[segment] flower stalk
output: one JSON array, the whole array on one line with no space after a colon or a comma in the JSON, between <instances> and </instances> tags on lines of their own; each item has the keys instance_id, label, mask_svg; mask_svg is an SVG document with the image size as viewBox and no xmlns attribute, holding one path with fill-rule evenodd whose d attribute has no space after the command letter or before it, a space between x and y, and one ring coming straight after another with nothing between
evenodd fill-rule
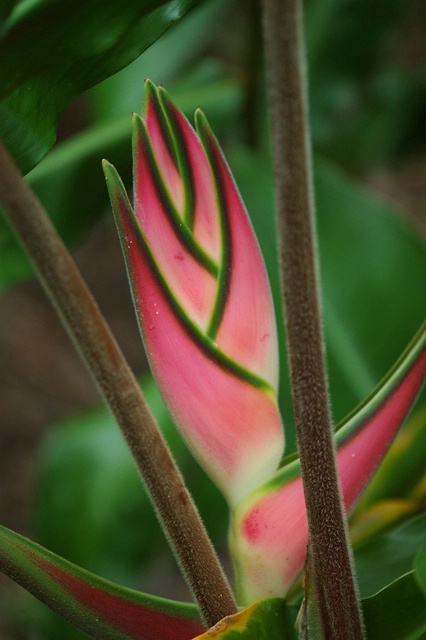
<instances>
[{"instance_id":1,"label":"flower stalk","mask_svg":"<svg viewBox=\"0 0 426 640\"><path fill-rule=\"evenodd\" d=\"M112 411L127 442L146 485L155 509L193 596L200 608L205 625L209 628L225 616L234 614L237 610L232 593L215 552L206 533L197 510L159 429L145 401L137 383L76 266L38 200L26 184L4 145L0 142L0 205L34 265L45 289L61 318L64 325Z\"/></svg>"},{"instance_id":2,"label":"flower stalk","mask_svg":"<svg viewBox=\"0 0 426 640\"><path fill-rule=\"evenodd\" d=\"M310 148L308 135L307 98L302 30L302 10L300 0L263 0L263 26L268 69L277 215L280 243L281 267L289 358L296 426L309 528L308 562L309 580L308 607L312 604L321 622L321 638L358 640L363 637L361 613L337 470L324 357L324 346L319 297L318 269L314 231L314 210Z\"/></svg>"}]
</instances>

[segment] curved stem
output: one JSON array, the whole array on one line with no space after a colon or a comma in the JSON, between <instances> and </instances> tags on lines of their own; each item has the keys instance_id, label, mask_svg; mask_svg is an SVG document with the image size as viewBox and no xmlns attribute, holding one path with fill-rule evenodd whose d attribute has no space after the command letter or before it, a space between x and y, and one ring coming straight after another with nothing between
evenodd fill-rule
<instances>
[{"instance_id":1,"label":"curved stem","mask_svg":"<svg viewBox=\"0 0 426 640\"><path fill-rule=\"evenodd\" d=\"M307 113L301 0L263 0L264 35L268 68L277 214L281 254L281 264L287 337L297 434L309 527L309 544L307 568L309 583L308 599L314 596L313 608L318 610L323 636L329 639L360 640L363 636L360 607L336 464L331 416L328 399L328 387L324 361L324 345L319 298L318 270L315 239L311 159Z\"/></svg>"},{"instance_id":2,"label":"curved stem","mask_svg":"<svg viewBox=\"0 0 426 640\"><path fill-rule=\"evenodd\" d=\"M149 492L153 504L174 553L207 627L212 626L225 616L235 613L237 609L231 590L194 504L160 431L126 362L88 289L70 256L38 200L26 184L4 145L0 143L0 203L12 227L32 261L45 289L116 419L131 451Z\"/></svg>"}]
</instances>

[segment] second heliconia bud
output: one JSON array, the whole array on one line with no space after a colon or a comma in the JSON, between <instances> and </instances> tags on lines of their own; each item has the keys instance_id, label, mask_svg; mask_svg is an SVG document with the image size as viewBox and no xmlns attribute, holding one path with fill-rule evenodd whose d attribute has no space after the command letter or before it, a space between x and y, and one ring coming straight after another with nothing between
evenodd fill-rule
<instances>
[{"instance_id":1,"label":"second heliconia bud","mask_svg":"<svg viewBox=\"0 0 426 640\"><path fill-rule=\"evenodd\" d=\"M162 88L146 81L144 117L134 116L133 152L134 160L134 208L130 205L124 188L114 168L104 162L105 173L129 274L134 302L149 362L165 401L188 446L233 506L274 474L283 455L284 437L277 402L278 370L278 349L273 304L265 267L257 241L240 196L220 149L203 114L196 111L196 133Z\"/></svg>"}]
</instances>

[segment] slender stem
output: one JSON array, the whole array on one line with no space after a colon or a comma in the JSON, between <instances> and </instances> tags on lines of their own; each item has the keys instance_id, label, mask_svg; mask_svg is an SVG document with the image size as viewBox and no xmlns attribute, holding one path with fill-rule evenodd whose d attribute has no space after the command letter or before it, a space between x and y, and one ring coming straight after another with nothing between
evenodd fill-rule
<instances>
[{"instance_id":1,"label":"slender stem","mask_svg":"<svg viewBox=\"0 0 426 640\"><path fill-rule=\"evenodd\" d=\"M301 0L263 0L264 35L268 68L278 226L279 230L286 327L297 434L309 527L309 566L312 571L311 579L324 635L328 639L360 640L363 636L361 613L337 470L324 358L323 337L319 297L318 269L314 230L314 211L310 147L307 116Z\"/></svg>"},{"instance_id":2,"label":"slender stem","mask_svg":"<svg viewBox=\"0 0 426 640\"><path fill-rule=\"evenodd\" d=\"M194 504L160 431L126 362L76 266L38 200L26 184L5 147L0 142L0 204L27 253L31 258L43 285L93 377L97 383L118 423L134 457L164 530L207 627L212 626L225 616L235 613L237 608L229 585Z\"/></svg>"}]
</instances>

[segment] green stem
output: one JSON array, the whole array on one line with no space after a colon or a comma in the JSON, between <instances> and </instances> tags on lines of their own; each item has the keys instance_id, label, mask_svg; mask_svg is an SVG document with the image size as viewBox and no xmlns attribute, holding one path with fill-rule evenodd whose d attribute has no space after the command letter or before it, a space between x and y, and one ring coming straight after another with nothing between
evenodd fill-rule
<instances>
[{"instance_id":1,"label":"green stem","mask_svg":"<svg viewBox=\"0 0 426 640\"><path fill-rule=\"evenodd\" d=\"M146 485L155 509L182 571L207 627L212 626L225 616L235 613L237 609L231 590L194 504L160 431L126 362L89 291L70 256L38 200L26 184L5 147L0 142L0 204L17 236L32 260L41 281L73 341L104 396L121 429Z\"/></svg>"},{"instance_id":2,"label":"green stem","mask_svg":"<svg viewBox=\"0 0 426 640\"><path fill-rule=\"evenodd\" d=\"M359 640L364 637L359 598L353 568L353 563L337 470L325 367L314 223L314 210L304 62L305 58L302 31L302 9L300 0L263 0L264 34L268 69L278 229L280 239L281 263L287 338L297 434L309 527L309 571L310 597L314 597L313 608L318 610L323 636L328 639Z\"/></svg>"}]
</instances>

